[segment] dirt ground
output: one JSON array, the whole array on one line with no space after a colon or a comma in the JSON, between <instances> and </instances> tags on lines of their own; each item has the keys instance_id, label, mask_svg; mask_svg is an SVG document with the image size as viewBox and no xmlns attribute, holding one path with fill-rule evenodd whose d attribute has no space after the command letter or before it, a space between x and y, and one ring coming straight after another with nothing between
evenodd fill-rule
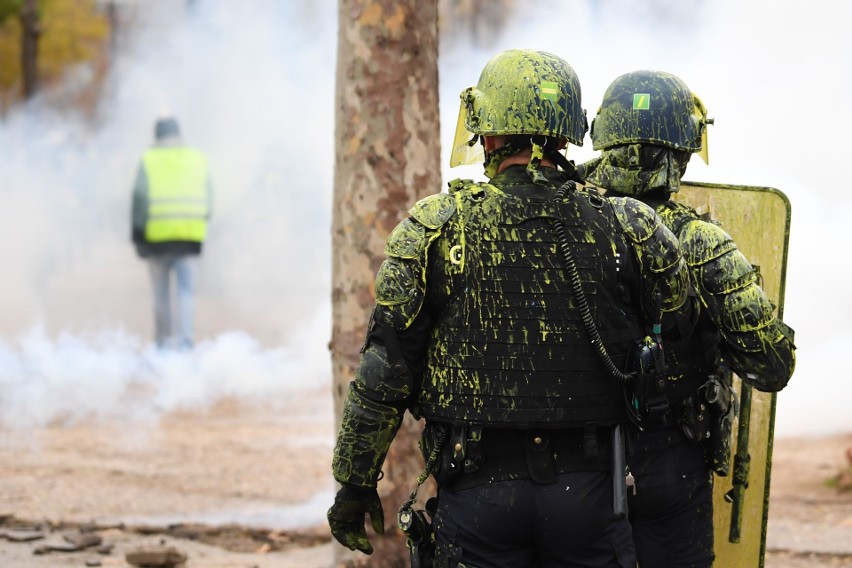
<instances>
[{"instance_id":1,"label":"dirt ground","mask_svg":"<svg viewBox=\"0 0 852 568\"><path fill-rule=\"evenodd\" d=\"M334 551L323 516L333 497L330 460L334 433L330 393L326 387L294 395L290 401L271 409L223 402L208 410L167 413L156 424L134 425L99 422L53 426L36 431L0 432L0 562L0 567L129 566L126 555L140 549L167 551L187 556L187 566L209 568L328 568L334 565ZM852 434L808 439L791 438L775 440L766 566L772 568L852 567L852 490L841 492L830 481L848 465L844 453L852 444Z\"/></svg>"}]
</instances>

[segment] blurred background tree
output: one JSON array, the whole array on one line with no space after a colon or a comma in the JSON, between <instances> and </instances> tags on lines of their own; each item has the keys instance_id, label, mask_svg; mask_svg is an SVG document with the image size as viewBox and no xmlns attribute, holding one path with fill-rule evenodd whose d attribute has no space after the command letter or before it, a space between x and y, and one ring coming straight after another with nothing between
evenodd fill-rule
<instances>
[{"instance_id":1,"label":"blurred background tree","mask_svg":"<svg viewBox=\"0 0 852 568\"><path fill-rule=\"evenodd\" d=\"M517 0L438 0L441 40L446 42L445 48L452 48L457 42L478 47L490 48L513 18L517 17L519 9L522 3Z\"/></svg>"},{"instance_id":2,"label":"blurred background tree","mask_svg":"<svg viewBox=\"0 0 852 568\"><path fill-rule=\"evenodd\" d=\"M91 111L94 107L108 65L110 25L105 5L94 0L0 0L0 113L5 113L11 105L30 98L41 92L56 94L51 100L61 106L72 106ZM53 92L61 83L64 87L61 92Z\"/></svg>"},{"instance_id":3,"label":"blurred background tree","mask_svg":"<svg viewBox=\"0 0 852 568\"><path fill-rule=\"evenodd\" d=\"M118 8L138 3L128 0L0 0L0 117L11 107L40 93L52 95L51 101L58 106L79 108L89 112L93 111L103 86L120 21ZM517 13L517 0L438 0L441 37L450 44L461 41L474 45L487 47ZM200 4L201 0L185 0L188 9ZM61 84L61 92L54 91Z\"/></svg>"}]
</instances>

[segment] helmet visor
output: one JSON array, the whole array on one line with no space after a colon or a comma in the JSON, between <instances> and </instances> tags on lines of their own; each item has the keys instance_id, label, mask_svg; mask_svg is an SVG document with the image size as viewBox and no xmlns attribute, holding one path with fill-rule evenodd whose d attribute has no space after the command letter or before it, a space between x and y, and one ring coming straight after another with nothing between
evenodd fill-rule
<instances>
[{"instance_id":1,"label":"helmet visor","mask_svg":"<svg viewBox=\"0 0 852 568\"><path fill-rule=\"evenodd\" d=\"M472 165L484 163L484 151L474 134L466 128L467 106L463 97L460 103L460 107L450 158L450 168L465 165Z\"/></svg>"},{"instance_id":2,"label":"helmet visor","mask_svg":"<svg viewBox=\"0 0 852 568\"><path fill-rule=\"evenodd\" d=\"M713 122L707 119L707 109L699 97L693 93L693 98L695 106L695 111L694 111L699 127L701 130L701 148L697 153L706 164L709 165L708 132L707 126Z\"/></svg>"}]
</instances>

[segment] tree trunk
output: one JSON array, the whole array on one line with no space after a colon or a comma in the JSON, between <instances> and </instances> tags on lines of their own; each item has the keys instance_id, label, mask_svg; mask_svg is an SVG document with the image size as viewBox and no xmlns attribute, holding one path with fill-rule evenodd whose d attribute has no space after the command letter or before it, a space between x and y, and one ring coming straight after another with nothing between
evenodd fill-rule
<instances>
[{"instance_id":1,"label":"tree trunk","mask_svg":"<svg viewBox=\"0 0 852 568\"><path fill-rule=\"evenodd\" d=\"M437 0L339 0L339 25L336 88L336 152L333 223L332 296L333 325L331 346L333 367L335 415L339 425L343 398L356 366L374 300L373 279L382 261L385 238L416 200L441 190L437 58L438 51ZM339 548L342 565L384 567L406 565L408 555L403 536L396 526L397 507L406 499L423 464L416 444L421 427L408 415L386 460L379 489L385 512L385 537L370 535L375 551L371 557Z\"/></svg>"},{"instance_id":2,"label":"tree trunk","mask_svg":"<svg viewBox=\"0 0 852 568\"><path fill-rule=\"evenodd\" d=\"M22 38L21 60L22 66L24 99L30 99L37 93L39 85L38 66L38 41L41 33L38 10L37 0L24 0L20 17L22 32Z\"/></svg>"}]
</instances>

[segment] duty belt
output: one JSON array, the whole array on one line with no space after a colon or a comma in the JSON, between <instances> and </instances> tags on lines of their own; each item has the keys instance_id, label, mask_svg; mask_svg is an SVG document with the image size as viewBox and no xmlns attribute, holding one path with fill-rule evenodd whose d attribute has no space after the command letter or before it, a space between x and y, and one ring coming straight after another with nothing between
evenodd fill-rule
<instances>
[{"instance_id":1,"label":"duty belt","mask_svg":"<svg viewBox=\"0 0 852 568\"><path fill-rule=\"evenodd\" d=\"M514 479L530 479L538 483L547 484L555 482L557 474L581 471L610 471L609 428L588 427L565 429L483 429L478 443L476 463L466 464L463 473L449 482L445 488L453 490L466 489L489 483Z\"/></svg>"}]
</instances>

